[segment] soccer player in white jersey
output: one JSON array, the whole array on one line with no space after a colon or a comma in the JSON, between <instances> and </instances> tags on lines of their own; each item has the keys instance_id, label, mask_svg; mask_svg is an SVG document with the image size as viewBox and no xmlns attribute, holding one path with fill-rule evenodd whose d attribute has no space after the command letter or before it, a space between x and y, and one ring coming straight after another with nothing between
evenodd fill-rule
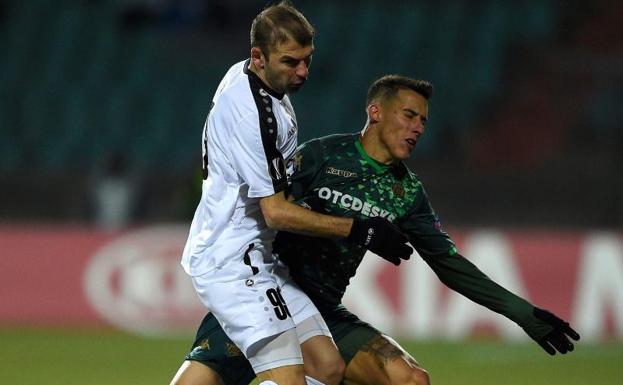
<instances>
[{"instance_id":1,"label":"soccer player in white jersey","mask_svg":"<svg viewBox=\"0 0 623 385\"><path fill-rule=\"evenodd\" d=\"M343 237L396 264L411 255L406 236L387 220L379 217L357 220L318 214L289 202L284 192L288 182L287 176L294 168L293 158L297 145L297 122L287 94L300 90L307 78L314 48L313 43L314 29L300 12L286 1L264 9L254 20L251 27L251 57L231 67L222 80L215 94L203 131L203 155L204 177L201 199L194 216L181 261L203 303L214 315L230 338L249 360L261 385L292 385L317 384L336 385L341 381L344 365L325 323L315 306L291 280L284 265L272 253L272 243L277 230L331 237ZM191 385L204 378L206 366L186 361L172 380L173 385ZM302 369L305 359L307 372Z\"/></svg>"}]
</instances>

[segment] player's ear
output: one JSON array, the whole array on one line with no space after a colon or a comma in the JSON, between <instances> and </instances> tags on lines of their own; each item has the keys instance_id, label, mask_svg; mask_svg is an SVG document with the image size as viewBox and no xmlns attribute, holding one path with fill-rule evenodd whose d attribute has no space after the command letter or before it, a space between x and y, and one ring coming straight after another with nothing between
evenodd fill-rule
<instances>
[{"instance_id":1,"label":"player's ear","mask_svg":"<svg viewBox=\"0 0 623 385\"><path fill-rule=\"evenodd\" d=\"M378 104L374 102L367 106L367 113L369 121L370 124L375 123L379 121L380 117L380 108Z\"/></svg>"},{"instance_id":2,"label":"player's ear","mask_svg":"<svg viewBox=\"0 0 623 385\"><path fill-rule=\"evenodd\" d=\"M252 47L251 50L251 60L254 66L259 69L263 69L264 67L265 59L264 55L259 47Z\"/></svg>"}]
</instances>

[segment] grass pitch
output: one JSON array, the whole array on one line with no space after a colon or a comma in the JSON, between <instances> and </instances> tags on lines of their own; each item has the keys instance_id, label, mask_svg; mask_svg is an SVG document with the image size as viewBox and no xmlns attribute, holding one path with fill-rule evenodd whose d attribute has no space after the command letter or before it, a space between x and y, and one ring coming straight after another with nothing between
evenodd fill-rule
<instances>
[{"instance_id":1,"label":"grass pitch","mask_svg":"<svg viewBox=\"0 0 623 385\"><path fill-rule=\"evenodd\" d=\"M139 385L168 384L180 364L192 341L192 335L185 339L147 339L112 331L53 330L47 329L0 329L0 384L43 385ZM466 343L457 343L421 341L402 341L405 347L430 372L433 384L470 385L578 385L582 384L613 385L623 385L623 342L593 345L580 343L571 355L550 357L535 344L506 344L501 342L477 341Z\"/></svg>"}]
</instances>

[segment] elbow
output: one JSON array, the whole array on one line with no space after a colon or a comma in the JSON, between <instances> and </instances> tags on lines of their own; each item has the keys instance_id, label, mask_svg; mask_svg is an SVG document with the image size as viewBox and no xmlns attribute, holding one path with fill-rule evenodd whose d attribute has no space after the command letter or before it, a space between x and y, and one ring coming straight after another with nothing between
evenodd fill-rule
<instances>
[{"instance_id":1,"label":"elbow","mask_svg":"<svg viewBox=\"0 0 623 385\"><path fill-rule=\"evenodd\" d=\"M280 230L281 228L281 221L279 216L278 213L274 212L270 211L272 212L264 212L263 215L267 226L272 229L276 230Z\"/></svg>"},{"instance_id":2,"label":"elbow","mask_svg":"<svg viewBox=\"0 0 623 385\"><path fill-rule=\"evenodd\" d=\"M274 213L268 216L265 216L265 221L268 227L274 230L280 231L285 230L290 230L290 225L287 220L285 216L280 213Z\"/></svg>"},{"instance_id":3,"label":"elbow","mask_svg":"<svg viewBox=\"0 0 623 385\"><path fill-rule=\"evenodd\" d=\"M283 213L279 208L279 206L275 205L273 206L263 207L262 212L266 225L270 228L274 230L283 230L285 221Z\"/></svg>"},{"instance_id":4,"label":"elbow","mask_svg":"<svg viewBox=\"0 0 623 385\"><path fill-rule=\"evenodd\" d=\"M276 194L260 200L260 206L266 225L273 230L284 230L289 226L288 222L292 220L289 208L290 203L285 199L282 193L280 194Z\"/></svg>"}]
</instances>

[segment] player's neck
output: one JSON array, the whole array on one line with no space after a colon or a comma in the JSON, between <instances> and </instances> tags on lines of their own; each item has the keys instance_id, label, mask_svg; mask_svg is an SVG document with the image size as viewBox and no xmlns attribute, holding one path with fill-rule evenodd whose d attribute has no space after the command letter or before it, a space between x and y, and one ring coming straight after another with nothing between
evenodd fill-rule
<instances>
[{"instance_id":1,"label":"player's neck","mask_svg":"<svg viewBox=\"0 0 623 385\"><path fill-rule=\"evenodd\" d=\"M264 72L259 69L254 65L253 61L249 61L248 69L251 73L252 72L265 83L266 83L264 76Z\"/></svg>"},{"instance_id":2,"label":"player's neck","mask_svg":"<svg viewBox=\"0 0 623 385\"><path fill-rule=\"evenodd\" d=\"M271 89L271 90L275 90L267 80L265 76L265 72L261 69L257 68L253 63L251 60L248 67L248 70L254 74L263 84L265 86Z\"/></svg>"},{"instance_id":3,"label":"player's neck","mask_svg":"<svg viewBox=\"0 0 623 385\"><path fill-rule=\"evenodd\" d=\"M390 165L396 162L395 161L385 146L383 146L379 136L378 131L373 128L367 125L360 138L362 147L366 154L375 161L381 164Z\"/></svg>"}]
</instances>

